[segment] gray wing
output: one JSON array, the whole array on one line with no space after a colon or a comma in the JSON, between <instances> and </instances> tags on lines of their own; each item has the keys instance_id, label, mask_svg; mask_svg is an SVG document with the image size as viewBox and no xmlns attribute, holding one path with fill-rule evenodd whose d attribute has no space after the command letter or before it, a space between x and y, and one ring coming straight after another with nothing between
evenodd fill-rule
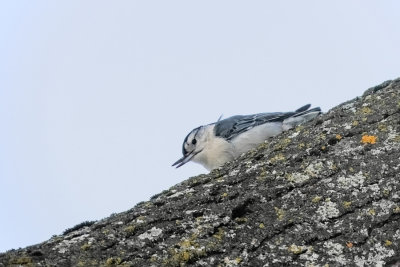
<instances>
[{"instance_id":1,"label":"gray wing","mask_svg":"<svg viewBox=\"0 0 400 267\"><path fill-rule=\"evenodd\" d=\"M292 116L296 116L305 113L310 106L311 105L306 105L293 112L284 112L266 113L262 113L250 115L241 115L230 117L226 119L216 122L214 130L216 136L220 136L229 141L233 139L240 134L249 130L257 126L270 122L282 122L286 119Z\"/></svg>"}]
</instances>

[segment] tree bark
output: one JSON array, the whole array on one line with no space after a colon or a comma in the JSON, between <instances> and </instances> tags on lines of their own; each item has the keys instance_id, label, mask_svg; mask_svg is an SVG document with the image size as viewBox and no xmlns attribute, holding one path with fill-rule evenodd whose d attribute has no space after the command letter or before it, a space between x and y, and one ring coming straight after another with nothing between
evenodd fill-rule
<instances>
[{"instance_id":1,"label":"tree bark","mask_svg":"<svg viewBox=\"0 0 400 267\"><path fill-rule=\"evenodd\" d=\"M140 203L130 210L96 222L86 222L67 230L63 235L54 237L40 244L0 254L0 266L270 266L400 266L400 79L389 81L368 90L363 95L338 106L314 120L267 141L262 145L207 175L193 177L153 197L149 201Z\"/></svg>"}]
</instances>

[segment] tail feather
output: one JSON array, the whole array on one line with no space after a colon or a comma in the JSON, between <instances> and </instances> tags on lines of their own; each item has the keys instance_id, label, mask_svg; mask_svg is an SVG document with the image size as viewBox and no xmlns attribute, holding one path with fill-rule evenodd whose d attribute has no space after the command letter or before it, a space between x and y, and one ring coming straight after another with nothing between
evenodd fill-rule
<instances>
[{"instance_id":1,"label":"tail feather","mask_svg":"<svg viewBox=\"0 0 400 267\"><path fill-rule=\"evenodd\" d=\"M307 109L312 105L308 104L296 110L296 113L292 116L284 120L283 123L282 127L284 131L286 131L295 127L301 124L311 120L318 116L321 112L321 111L320 107L313 108L309 110Z\"/></svg>"},{"instance_id":2,"label":"tail feather","mask_svg":"<svg viewBox=\"0 0 400 267\"><path fill-rule=\"evenodd\" d=\"M307 104L299 108L294 112L298 113L303 112L309 109L311 105L312 104Z\"/></svg>"}]
</instances>

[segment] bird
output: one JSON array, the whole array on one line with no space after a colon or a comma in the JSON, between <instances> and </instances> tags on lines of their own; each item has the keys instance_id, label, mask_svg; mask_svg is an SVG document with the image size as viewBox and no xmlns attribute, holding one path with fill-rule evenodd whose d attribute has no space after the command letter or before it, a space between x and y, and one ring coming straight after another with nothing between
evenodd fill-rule
<instances>
[{"instance_id":1,"label":"bird","mask_svg":"<svg viewBox=\"0 0 400 267\"><path fill-rule=\"evenodd\" d=\"M190 161L201 164L209 171L219 167L225 163L238 157L242 154L256 147L267 139L275 136L281 133L313 119L322 113L320 107L310 108L312 104L307 104L291 112L277 112L261 113L249 115L237 115L221 120L221 118L216 122L200 126L192 130L184 139L182 147L182 151L183 157L176 161L172 166L180 167Z\"/></svg>"}]
</instances>

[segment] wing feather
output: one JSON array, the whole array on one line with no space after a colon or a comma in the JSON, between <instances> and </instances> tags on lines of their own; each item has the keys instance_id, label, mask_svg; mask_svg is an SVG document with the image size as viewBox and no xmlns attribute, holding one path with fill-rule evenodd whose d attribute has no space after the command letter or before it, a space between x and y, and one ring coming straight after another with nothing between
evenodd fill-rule
<instances>
[{"instance_id":1,"label":"wing feather","mask_svg":"<svg viewBox=\"0 0 400 267\"><path fill-rule=\"evenodd\" d=\"M220 136L229 141L233 139L240 134L260 125L271 122L282 122L286 119L290 117L304 114L314 110L307 110L312 106L309 103L293 112L282 112L266 113L262 113L250 115L239 115L227 118L219 121L215 123L214 131L216 136ZM318 107L314 109L319 109Z\"/></svg>"}]
</instances>

